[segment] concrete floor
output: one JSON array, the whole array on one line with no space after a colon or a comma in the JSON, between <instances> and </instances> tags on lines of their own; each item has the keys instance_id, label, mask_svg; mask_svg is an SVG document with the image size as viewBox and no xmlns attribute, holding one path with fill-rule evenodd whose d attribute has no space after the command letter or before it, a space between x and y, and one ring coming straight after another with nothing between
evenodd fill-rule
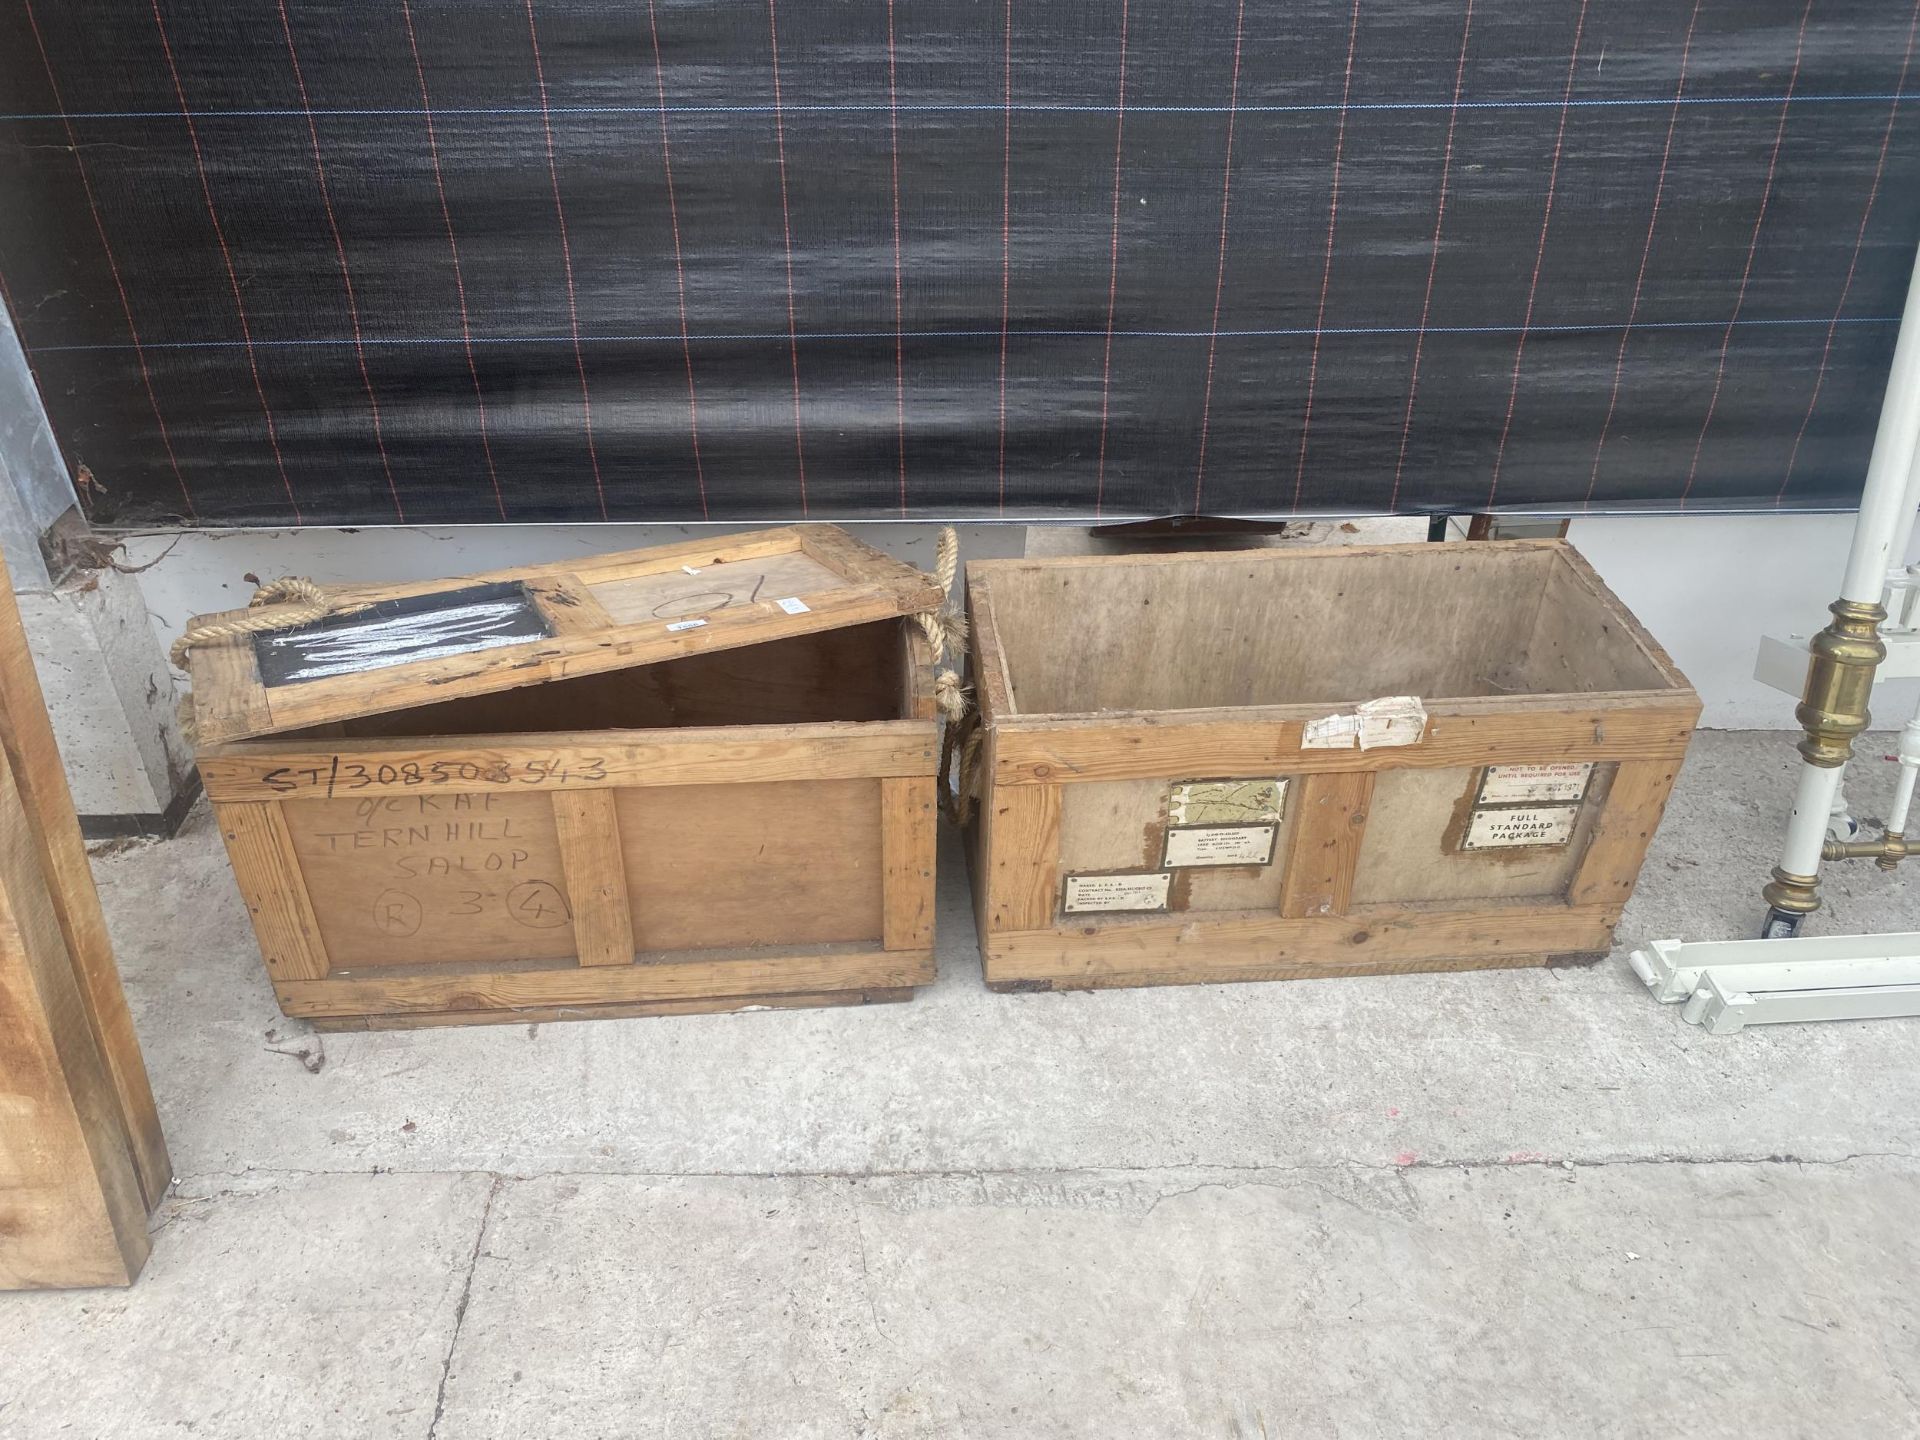
<instances>
[{"instance_id":1,"label":"concrete floor","mask_svg":"<svg viewBox=\"0 0 1920 1440\"><path fill-rule=\"evenodd\" d=\"M1616 955L1601 967L1058 995L992 995L981 989L957 851L944 857L941 981L911 1004L844 1010L317 1037L277 1015L214 829L202 812L179 841L103 857L97 866L179 1173L146 1274L132 1291L0 1296L0 1434L9 1437L586 1437L1517 1436L1920 1435L1919 1020L1783 1027L1716 1040L1650 1002ZM1783 821L1793 755L1785 736L1701 734L1619 938L1734 937L1747 933ZM1823 931L1920 929L1920 888L1856 867L1833 871ZM1862 814L1884 802L1893 769L1876 740L1854 786Z\"/></svg>"}]
</instances>

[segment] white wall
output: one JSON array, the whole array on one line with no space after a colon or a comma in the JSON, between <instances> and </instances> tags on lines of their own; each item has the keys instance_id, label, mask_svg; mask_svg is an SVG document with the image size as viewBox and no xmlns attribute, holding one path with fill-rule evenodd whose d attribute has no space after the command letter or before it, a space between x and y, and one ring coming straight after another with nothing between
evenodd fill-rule
<instances>
[{"instance_id":1,"label":"white wall","mask_svg":"<svg viewBox=\"0 0 1920 1440\"><path fill-rule=\"evenodd\" d=\"M1703 724L1716 728L1793 729L1793 700L1750 679L1759 635L1812 632L1825 624L1827 603L1835 596L1851 530L1852 516L1696 516L1576 520L1570 537L1666 648L1703 695ZM159 533L127 538L126 564L153 566L139 576L161 643L169 645L191 615L243 606L259 579L301 574L322 581L432 578L651 544L751 527L613 525L505 527ZM932 566L935 527L877 521L857 528L870 542L926 569ZM962 556L981 558L1024 553L1022 526L962 526ZM1920 697L1920 681L1883 686L1874 707L1886 724L1899 723Z\"/></svg>"},{"instance_id":2,"label":"white wall","mask_svg":"<svg viewBox=\"0 0 1920 1440\"><path fill-rule=\"evenodd\" d=\"M1759 635L1809 635L1830 619L1826 607L1837 595L1855 517L1848 515L1699 516L1576 520L1568 536L1661 643L1704 698L1703 726L1732 729L1793 729L1795 699L1751 679ZM1898 681L1876 688L1873 706L1879 726L1897 728L1920 701L1920 682Z\"/></svg>"}]
</instances>

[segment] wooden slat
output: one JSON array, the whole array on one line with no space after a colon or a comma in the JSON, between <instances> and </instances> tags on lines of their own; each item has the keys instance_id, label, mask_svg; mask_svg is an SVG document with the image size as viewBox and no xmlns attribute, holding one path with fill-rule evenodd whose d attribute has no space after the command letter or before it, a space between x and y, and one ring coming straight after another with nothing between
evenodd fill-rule
<instances>
[{"instance_id":1,"label":"wooden slat","mask_svg":"<svg viewBox=\"0 0 1920 1440\"><path fill-rule=\"evenodd\" d=\"M1047 556L1039 558L1012 558L972 561L967 564L968 576L990 579L996 574L1074 568L1190 566L1198 561L1227 559L1231 564L1261 566L1324 562L1336 565L1357 557L1410 554L1422 557L1436 555L1436 547L1421 542L1388 544L1250 549L1198 554L1192 551L1141 552L1122 555ZM1488 541L1447 541L1446 555L1468 555L1480 552L1563 551L1571 548L1565 540L1554 538L1529 538Z\"/></svg>"},{"instance_id":2,"label":"wooden slat","mask_svg":"<svg viewBox=\"0 0 1920 1440\"><path fill-rule=\"evenodd\" d=\"M149 1209L157 1205L171 1183L171 1167L145 1065L123 991L67 779L6 567L0 562L0 748L11 767L79 991L93 1040L108 1070L145 1203Z\"/></svg>"},{"instance_id":3,"label":"wooden slat","mask_svg":"<svg viewBox=\"0 0 1920 1440\"><path fill-rule=\"evenodd\" d=\"M966 601L976 700L984 722L989 724L1015 714L1017 709L999 635L989 582L973 562L965 567Z\"/></svg>"},{"instance_id":4,"label":"wooden slat","mask_svg":"<svg viewBox=\"0 0 1920 1440\"><path fill-rule=\"evenodd\" d=\"M368 797L390 794L466 793L787 780L932 775L937 767L937 743L923 720L770 726L465 737L440 741L358 739L322 744L310 741L250 741L207 750L198 759L204 782L214 800Z\"/></svg>"},{"instance_id":5,"label":"wooden slat","mask_svg":"<svg viewBox=\"0 0 1920 1440\"><path fill-rule=\"evenodd\" d=\"M316 1017L310 1022L316 1031L328 1033L403 1030L489 1024L540 1024L597 1019L613 1019L815 1008L835 1008L906 1002L915 995L912 987L839 990L791 995L722 996L695 999L612 1004L453 1011L355 1017Z\"/></svg>"},{"instance_id":6,"label":"wooden slat","mask_svg":"<svg viewBox=\"0 0 1920 1440\"><path fill-rule=\"evenodd\" d=\"M329 963L286 821L277 803L265 801L229 801L216 804L216 815L244 901L250 913L268 972L276 980L316 980L328 974Z\"/></svg>"},{"instance_id":7,"label":"wooden slat","mask_svg":"<svg viewBox=\"0 0 1920 1440\"><path fill-rule=\"evenodd\" d=\"M990 936L985 947L985 975L995 985L1040 980L1062 986L1137 983L1188 983L1245 978L1282 978L1403 969L1471 969L1506 963L1531 963L1560 954L1588 954L1607 951L1620 909L1612 905L1552 906L1448 911L1431 908L1382 908L1344 916L1281 918L1268 916L1215 920L1179 917L1169 921L1133 921L1097 929L1066 926Z\"/></svg>"},{"instance_id":8,"label":"wooden slat","mask_svg":"<svg viewBox=\"0 0 1920 1440\"><path fill-rule=\"evenodd\" d=\"M195 744L208 743L221 735L257 733L271 727L272 721L253 643L244 638L197 646L188 661L194 680L190 696ZM187 621L189 631L204 621L222 617L204 616Z\"/></svg>"},{"instance_id":9,"label":"wooden slat","mask_svg":"<svg viewBox=\"0 0 1920 1440\"><path fill-rule=\"evenodd\" d=\"M344 604L361 605L389 599L404 598L467 586L517 580L554 580L592 584L675 570L689 564L699 566L794 552L801 547L795 527L781 527L759 531L696 539L644 549L584 556L567 560L516 566L459 577L392 583L349 583L326 586L327 595Z\"/></svg>"},{"instance_id":10,"label":"wooden slat","mask_svg":"<svg viewBox=\"0 0 1920 1440\"><path fill-rule=\"evenodd\" d=\"M1375 777L1369 772L1337 772L1305 776L1293 782L1294 792L1286 799L1293 823L1292 844L1283 881L1280 911L1286 917L1341 915L1348 910Z\"/></svg>"},{"instance_id":11,"label":"wooden slat","mask_svg":"<svg viewBox=\"0 0 1920 1440\"><path fill-rule=\"evenodd\" d=\"M1595 832L1568 889L1567 898L1572 905L1623 904L1631 894L1647 850L1658 827L1680 766L1678 760L1625 762L1617 767L1604 799Z\"/></svg>"},{"instance_id":12,"label":"wooden slat","mask_svg":"<svg viewBox=\"0 0 1920 1440\"><path fill-rule=\"evenodd\" d=\"M883 873L883 947L889 951L930 949L933 943L936 818L933 784L925 778L895 778L881 781L881 834Z\"/></svg>"},{"instance_id":13,"label":"wooden slat","mask_svg":"<svg viewBox=\"0 0 1920 1440\"><path fill-rule=\"evenodd\" d=\"M801 524L791 528L805 554L848 580L856 583L882 585L898 581L903 563L865 543L839 527L815 524ZM937 584L930 575L922 575L932 592L938 594ZM927 609L937 608L941 600L935 600Z\"/></svg>"},{"instance_id":14,"label":"wooden slat","mask_svg":"<svg viewBox=\"0 0 1920 1440\"><path fill-rule=\"evenodd\" d=\"M560 790L551 797L579 961L584 967L631 964L635 951L632 918L613 792L606 790Z\"/></svg>"},{"instance_id":15,"label":"wooden slat","mask_svg":"<svg viewBox=\"0 0 1920 1440\"><path fill-rule=\"evenodd\" d=\"M0 755L0 1289L125 1285L133 1280L148 1255L147 1210L116 1085L95 1039L84 994L63 937L35 836L11 768Z\"/></svg>"},{"instance_id":16,"label":"wooden slat","mask_svg":"<svg viewBox=\"0 0 1920 1440\"><path fill-rule=\"evenodd\" d=\"M1301 749L1305 721L1340 707L1294 706L1233 710L1115 714L1087 720L1022 717L997 725L993 781L999 786L1046 785L1164 775L1340 772L1412 767L1445 768L1479 765L1496 756L1501 763L1679 758L1684 754L1698 706L1691 696L1583 697L1579 705L1536 709L1514 701L1454 701L1430 706L1428 736L1421 744L1360 750Z\"/></svg>"},{"instance_id":17,"label":"wooden slat","mask_svg":"<svg viewBox=\"0 0 1920 1440\"><path fill-rule=\"evenodd\" d=\"M591 591L570 576L557 576L528 583L526 589L534 596L555 636L599 634L617 623Z\"/></svg>"},{"instance_id":18,"label":"wooden slat","mask_svg":"<svg viewBox=\"0 0 1920 1440\"><path fill-rule=\"evenodd\" d=\"M918 624L908 618L900 621L901 670L898 714L903 718L919 720L935 720L938 715L934 682L934 665L931 646ZM957 670L961 657L950 657L950 662Z\"/></svg>"},{"instance_id":19,"label":"wooden slat","mask_svg":"<svg viewBox=\"0 0 1920 1440\"><path fill-rule=\"evenodd\" d=\"M580 967L459 975L433 975L276 982L283 1011L297 1017L588 1005L840 990L887 989L928 984L935 977L931 953L879 951L706 961L681 961L590 969Z\"/></svg>"},{"instance_id":20,"label":"wooden slat","mask_svg":"<svg viewBox=\"0 0 1920 1440\"><path fill-rule=\"evenodd\" d=\"M987 917L990 932L1034 930L1053 922L1058 887L1062 796L1057 786L1014 786L994 789L981 803L991 809L991 842L988 848Z\"/></svg>"}]
</instances>

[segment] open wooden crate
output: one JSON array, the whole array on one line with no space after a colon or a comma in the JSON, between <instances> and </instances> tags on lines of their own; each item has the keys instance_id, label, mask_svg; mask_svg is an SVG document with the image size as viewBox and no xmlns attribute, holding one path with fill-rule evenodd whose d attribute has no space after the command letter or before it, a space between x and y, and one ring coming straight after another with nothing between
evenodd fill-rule
<instances>
[{"instance_id":1,"label":"open wooden crate","mask_svg":"<svg viewBox=\"0 0 1920 1440\"><path fill-rule=\"evenodd\" d=\"M1045 989L1521 965L1605 953L1687 746L1700 704L1684 677L1571 547L1555 540L977 562L966 567L973 671L985 735L974 782L973 881L986 979L997 988ZM1359 708L1382 697L1418 697L1424 718L1383 707ZM1367 748L1349 736L1371 714Z\"/></svg>"},{"instance_id":2,"label":"open wooden crate","mask_svg":"<svg viewBox=\"0 0 1920 1440\"><path fill-rule=\"evenodd\" d=\"M900 1000L931 978L937 738L930 654L910 614L940 605L937 583L828 527L805 526L428 584L340 588L329 595L343 613L291 632L204 642L192 651L200 767L283 1011L329 1029Z\"/></svg>"}]
</instances>

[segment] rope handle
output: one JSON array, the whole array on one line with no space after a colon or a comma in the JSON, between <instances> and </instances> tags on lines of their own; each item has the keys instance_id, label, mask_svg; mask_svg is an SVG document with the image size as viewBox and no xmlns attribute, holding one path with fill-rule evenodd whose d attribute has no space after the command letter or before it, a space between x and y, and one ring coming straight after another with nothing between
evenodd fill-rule
<instances>
[{"instance_id":1,"label":"rope handle","mask_svg":"<svg viewBox=\"0 0 1920 1440\"><path fill-rule=\"evenodd\" d=\"M176 668L186 670L189 654L195 646L225 638L295 628L326 617L333 610L319 584L302 577L285 577L260 586L249 601L248 613L231 620L205 623L188 629L172 646L169 659Z\"/></svg>"},{"instance_id":2,"label":"rope handle","mask_svg":"<svg viewBox=\"0 0 1920 1440\"><path fill-rule=\"evenodd\" d=\"M926 636L936 667L943 662L949 649L958 652L964 648L967 633L965 618L953 608L951 593L958 571L958 537L954 526L943 526L939 535L933 576L946 598L939 609L916 614L914 618ZM956 670L948 668L936 671L935 684L936 703L949 728L959 725L969 712L969 695Z\"/></svg>"},{"instance_id":3,"label":"rope handle","mask_svg":"<svg viewBox=\"0 0 1920 1440\"><path fill-rule=\"evenodd\" d=\"M980 754L985 735L977 709L968 713L961 722L945 727L938 780L940 809L953 824L963 828L971 824L977 804L976 792Z\"/></svg>"}]
</instances>

